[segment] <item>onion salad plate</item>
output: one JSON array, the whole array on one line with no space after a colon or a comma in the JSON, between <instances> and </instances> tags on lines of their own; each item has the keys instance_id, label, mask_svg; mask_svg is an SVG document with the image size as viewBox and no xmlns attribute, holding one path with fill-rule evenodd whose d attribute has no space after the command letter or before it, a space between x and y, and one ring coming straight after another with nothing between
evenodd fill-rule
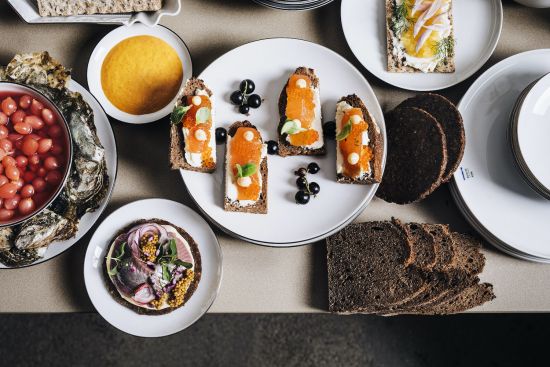
<instances>
[{"instance_id":1,"label":"onion salad plate","mask_svg":"<svg viewBox=\"0 0 550 367\"><path fill-rule=\"evenodd\" d=\"M96 310L113 326L125 332L136 336L147 337L158 337L170 335L180 331L190 326L206 313L214 301L219 291L222 275L222 252L216 237L209 225L195 212L182 204L173 201L162 199L145 199L128 204L120 208L107 217L97 229L90 241L85 257L84 268L84 276L87 292ZM182 228L192 237L197 244L200 252L202 269L201 279L195 292L183 306L163 315L147 315L139 314L116 301L109 292L103 269L106 253L111 244L112 239L118 231L133 222L142 219L162 219Z\"/></svg>"},{"instance_id":2,"label":"onion salad plate","mask_svg":"<svg viewBox=\"0 0 550 367\"><path fill-rule=\"evenodd\" d=\"M30 264L22 267L37 265L55 257L68 249L83 237L91 228L99 218L106 207L111 197L115 182L117 173L117 149L114 134L107 116L98 101L83 87L78 83L71 79L67 87L71 91L80 93L85 101L90 105L94 115L94 123L97 130L98 137L105 150L105 156L107 169L107 173L109 177L109 184L107 193L95 211L84 214L79 222L78 229L76 236L67 240L61 241L55 241L50 244L42 258ZM4 268L9 269L18 267L9 267L0 263L0 269Z\"/></svg>"},{"instance_id":3,"label":"onion salad plate","mask_svg":"<svg viewBox=\"0 0 550 367\"><path fill-rule=\"evenodd\" d=\"M145 35L156 37L167 43L177 54L182 64L183 72L182 85L193 75L191 55L185 43L177 34L165 27L161 26L151 27L138 23L127 26L121 26L116 28L101 39L94 49L90 57L87 70L87 78L89 87L92 94L96 97L103 107L108 115L120 121L135 124L142 124L156 121L170 114L178 96L176 96L163 108L155 112L141 115L136 115L125 112L121 110L111 103L104 92L101 83L101 72L103 63L110 50L122 41L128 38Z\"/></svg>"},{"instance_id":4,"label":"onion salad plate","mask_svg":"<svg viewBox=\"0 0 550 367\"><path fill-rule=\"evenodd\" d=\"M343 30L347 41L354 54L367 70L380 79L392 85L409 90L424 91L433 91L453 86L468 78L483 66L492 54L498 42L501 32L503 20L503 12L501 0L455 0L452 4L454 34L456 42L455 51L456 72L452 73L395 73L387 71L386 34L386 9L384 0L342 0L341 9L341 18Z\"/></svg>"},{"instance_id":5,"label":"onion salad plate","mask_svg":"<svg viewBox=\"0 0 550 367\"><path fill-rule=\"evenodd\" d=\"M491 243L498 247L505 246L521 257L536 261L550 260L550 230L547 225L550 221L550 202L532 190L524 180L519 170L516 166L507 134L512 111L521 93L529 84L550 72L550 48L526 52L507 58L489 69L473 84L464 96L458 106L463 117L466 136L466 147L460 167L455 174L451 189L459 207L473 226Z\"/></svg>"},{"instance_id":6,"label":"onion salad plate","mask_svg":"<svg viewBox=\"0 0 550 367\"><path fill-rule=\"evenodd\" d=\"M268 214L254 214L230 212L223 210L225 145L217 145L217 157L218 167L215 173L209 174L180 170L189 193L201 211L216 225L229 234L253 243L270 246L285 247L306 244L322 239L349 223L363 211L374 195L378 185L352 185L336 183L336 149L334 141L327 140L327 155L322 157L304 156L283 157L268 155ZM297 67L304 66L313 68L319 78L323 121L334 120L337 101L343 96L355 93L363 100L379 126L384 140L386 142L384 118L378 101L368 82L354 66L336 53L325 47L303 40L283 38L276 38L256 41L236 48L222 56L205 69L200 76L213 92L215 103L215 127L229 127L233 122L247 120L258 127L264 141L277 140L277 128L280 118L278 108L279 96L289 77ZM259 109L251 109L250 116L241 115L235 106L230 103L229 97L243 79L252 79L256 86L256 92L265 100ZM320 193L306 205L295 204L294 196L297 191L295 170L315 161L320 167L320 173L308 175L308 180L320 184ZM386 156L386 147L384 146L383 163Z\"/></svg>"}]
</instances>

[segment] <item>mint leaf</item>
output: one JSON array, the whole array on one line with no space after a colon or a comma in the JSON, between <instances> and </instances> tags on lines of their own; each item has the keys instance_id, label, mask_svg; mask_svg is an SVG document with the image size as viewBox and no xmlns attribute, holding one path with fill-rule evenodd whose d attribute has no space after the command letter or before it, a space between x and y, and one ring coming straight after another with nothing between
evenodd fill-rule
<instances>
[{"instance_id":1,"label":"mint leaf","mask_svg":"<svg viewBox=\"0 0 550 367\"><path fill-rule=\"evenodd\" d=\"M303 131L306 129L302 129L300 125L295 121L297 120L287 120L283 125L281 129L281 134L285 134L292 135L298 132Z\"/></svg>"},{"instance_id":2,"label":"mint leaf","mask_svg":"<svg viewBox=\"0 0 550 367\"><path fill-rule=\"evenodd\" d=\"M339 141L343 140L347 138L351 132L352 128L352 125L351 118L344 126L340 132L336 137L336 140Z\"/></svg>"},{"instance_id":3,"label":"mint leaf","mask_svg":"<svg viewBox=\"0 0 550 367\"><path fill-rule=\"evenodd\" d=\"M252 175L256 173L257 169L256 165L252 163L248 163L243 166L236 164L237 174L237 178L247 177Z\"/></svg>"},{"instance_id":4,"label":"mint leaf","mask_svg":"<svg viewBox=\"0 0 550 367\"><path fill-rule=\"evenodd\" d=\"M199 124L208 122L211 116L211 112L210 108L206 107L202 107L196 111L196 122Z\"/></svg>"},{"instance_id":5,"label":"mint leaf","mask_svg":"<svg viewBox=\"0 0 550 367\"><path fill-rule=\"evenodd\" d=\"M172 112L171 115L170 119L172 124L176 124L180 123L182 119L187 112L192 107L191 105L187 106L181 106L181 105L175 107Z\"/></svg>"}]
</instances>

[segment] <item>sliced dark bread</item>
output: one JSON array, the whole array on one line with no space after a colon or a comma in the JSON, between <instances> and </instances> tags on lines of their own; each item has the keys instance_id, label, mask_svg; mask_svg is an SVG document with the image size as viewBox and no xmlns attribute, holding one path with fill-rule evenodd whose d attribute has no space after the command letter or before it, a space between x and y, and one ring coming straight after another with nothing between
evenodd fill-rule
<instances>
[{"instance_id":1,"label":"sliced dark bread","mask_svg":"<svg viewBox=\"0 0 550 367\"><path fill-rule=\"evenodd\" d=\"M344 183L371 184L380 182L382 178L383 140L379 127L377 123L369 112L362 100L357 95L354 94L341 98L338 102L344 101L354 108L360 108L363 114L363 118L368 125L369 146L372 150L373 154L370 163L371 170L370 174L360 178L352 178L345 176L342 174L337 174L337 182ZM337 141L337 149L339 149L339 145Z\"/></svg>"},{"instance_id":2,"label":"sliced dark bread","mask_svg":"<svg viewBox=\"0 0 550 367\"><path fill-rule=\"evenodd\" d=\"M216 166L215 164L209 168L195 167L188 163L185 158L185 142L181 126L181 124L177 124L171 123L170 136L170 149L169 156L171 169L183 169L200 172L211 172L215 171ZM205 85L204 81L193 77L188 80L183 90L180 92L176 106L185 105L187 104L186 97L195 95L195 90L200 89L205 90L211 98L212 94L211 90Z\"/></svg>"},{"instance_id":3,"label":"sliced dark bread","mask_svg":"<svg viewBox=\"0 0 550 367\"><path fill-rule=\"evenodd\" d=\"M234 212L240 212L258 214L266 214L268 209L268 199L267 195L268 187L268 174L267 155L262 160L260 166L260 171L262 183L261 193L258 201L254 204L246 206L241 206L237 200L233 201L228 197L226 192L224 196L224 210ZM232 124L227 131L228 136L234 137L239 127L248 127L258 130L255 126L248 121L240 121ZM229 161L226 156L224 179L224 187L228 173L232 171L228 168ZM229 147L226 145L226 152L229 152Z\"/></svg>"},{"instance_id":4,"label":"sliced dark bread","mask_svg":"<svg viewBox=\"0 0 550 367\"><path fill-rule=\"evenodd\" d=\"M286 112L287 102L287 97L286 88L288 84L288 80L281 92L279 100L279 108L280 120L278 128L279 155L282 156L305 155L324 155L326 152L326 146L323 142L322 148L313 149L305 147L295 146L292 145L286 140L287 134L280 134L282 127L287 120ZM305 67L299 67L295 70L294 74L302 75L310 79L312 88L319 88L319 80L313 69ZM323 131L322 130L318 132L322 137L324 141Z\"/></svg>"},{"instance_id":5,"label":"sliced dark bread","mask_svg":"<svg viewBox=\"0 0 550 367\"><path fill-rule=\"evenodd\" d=\"M367 313L379 312L419 291L424 281L422 273L409 269L406 264L410 254L410 245L404 232L390 222L369 222L350 225L338 233L327 238L327 254L329 294L329 311L339 313L352 313L356 312Z\"/></svg>"},{"instance_id":6,"label":"sliced dark bread","mask_svg":"<svg viewBox=\"0 0 550 367\"><path fill-rule=\"evenodd\" d=\"M468 287L452 298L434 307L429 311L424 314L434 314L434 315L459 313L482 305L496 298L494 293L492 284L486 283L479 284L477 283Z\"/></svg>"},{"instance_id":7,"label":"sliced dark bread","mask_svg":"<svg viewBox=\"0 0 550 367\"><path fill-rule=\"evenodd\" d=\"M416 202L424 198L434 191L440 184L447 163L446 140L441 126L433 116L421 109L405 107L395 109L386 116L387 146L387 161L382 181L376 195L386 201L401 204Z\"/></svg>"},{"instance_id":8,"label":"sliced dark bread","mask_svg":"<svg viewBox=\"0 0 550 367\"><path fill-rule=\"evenodd\" d=\"M450 230L447 225L437 224L421 224L423 229L433 236L434 242L436 261L433 269L437 271L444 271L450 269L453 260L454 254L453 244Z\"/></svg>"},{"instance_id":9,"label":"sliced dark bread","mask_svg":"<svg viewBox=\"0 0 550 367\"><path fill-rule=\"evenodd\" d=\"M442 178L442 182L448 181L459 166L463 156L465 145L465 134L462 117L460 113L454 104L446 98L440 95L431 93L417 95L404 101L397 107L416 107L424 110L433 116L440 124L444 132L446 138L447 156L447 162L444 174Z\"/></svg>"}]
</instances>

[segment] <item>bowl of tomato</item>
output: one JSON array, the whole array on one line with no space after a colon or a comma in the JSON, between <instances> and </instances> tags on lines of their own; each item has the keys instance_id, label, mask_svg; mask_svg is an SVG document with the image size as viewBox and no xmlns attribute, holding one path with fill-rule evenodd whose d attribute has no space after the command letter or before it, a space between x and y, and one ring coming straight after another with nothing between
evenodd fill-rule
<instances>
[{"instance_id":1,"label":"bowl of tomato","mask_svg":"<svg viewBox=\"0 0 550 367\"><path fill-rule=\"evenodd\" d=\"M38 214L53 202L61 194L71 170L73 151L73 146L70 128L67 121L53 101L32 87L10 82L0 82L0 227L16 225Z\"/></svg>"}]
</instances>

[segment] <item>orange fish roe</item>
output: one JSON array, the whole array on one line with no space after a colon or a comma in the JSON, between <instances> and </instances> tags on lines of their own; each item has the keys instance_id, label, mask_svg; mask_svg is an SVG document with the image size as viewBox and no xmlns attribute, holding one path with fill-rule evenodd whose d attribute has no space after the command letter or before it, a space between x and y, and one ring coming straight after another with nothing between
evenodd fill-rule
<instances>
[{"instance_id":1,"label":"orange fish roe","mask_svg":"<svg viewBox=\"0 0 550 367\"><path fill-rule=\"evenodd\" d=\"M288 120L299 120L302 128L307 129L306 131L299 132L295 134L289 135L289 141L291 145L298 146L304 146L314 144L319 138L319 132L311 128L312 123L315 119L315 98L313 89L311 87L311 82L309 77L297 74L294 74L290 76L286 89L287 101L285 113ZM305 88L298 87L298 80L305 80Z\"/></svg>"},{"instance_id":2,"label":"orange fish roe","mask_svg":"<svg viewBox=\"0 0 550 367\"><path fill-rule=\"evenodd\" d=\"M262 146L262 142L258 131L252 128L244 127L239 127L236 132L230 143L230 164L233 174L233 181L237 188L237 200L257 200L259 197L261 189L260 184L260 169ZM247 187L242 187L237 184L237 173L236 164L243 166L250 163L254 164L256 167L256 173L250 176L252 183ZM249 131L253 133L254 137L251 141L247 141L243 135Z\"/></svg>"},{"instance_id":3,"label":"orange fish roe","mask_svg":"<svg viewBox=\"0 0 550 367\"><path fill-rule=\"evenodd\" d=\"M361 117L361 121L355 124L351 124L352 128L350 134L344 139L339 142L339 148L343 158L343 174L349 177L358 177L362 171L367 171L369 168L369 163L372 158L372 149L367 146L363 146L362 141L363 132L368 130L368 123L363 118L363 111L359 108L352 108L345 113L339 127L340 132L353 116L357 115ZM360 159L358 163L353 165L348 162L347 157L354 152L359 155Z\"/></svg>"}]
</instances>

